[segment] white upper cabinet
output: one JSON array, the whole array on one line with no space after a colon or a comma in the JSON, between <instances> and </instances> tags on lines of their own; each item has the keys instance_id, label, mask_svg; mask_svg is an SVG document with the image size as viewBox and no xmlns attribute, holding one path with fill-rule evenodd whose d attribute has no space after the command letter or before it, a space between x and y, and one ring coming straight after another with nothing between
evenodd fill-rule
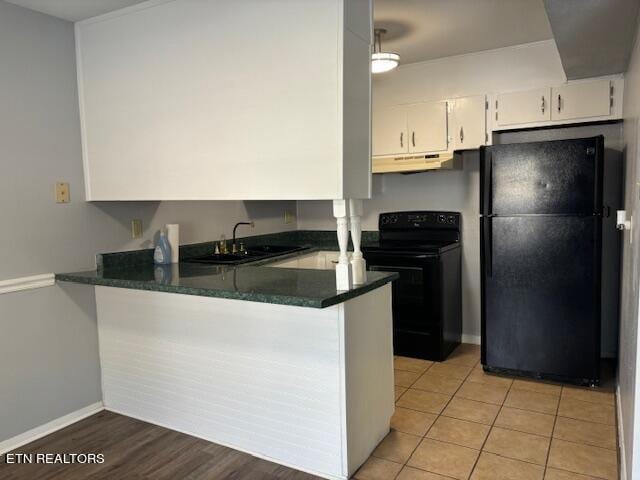
<instances>
[{"instance_id":1,"label":"white upper cabinet","mask_svg":"<svg viewBox=\"0 0 640 480\"><path fill-rule=\"evenodd\" d=\"M573 81L563 85L515 92L501 93L495 95L493 105L492 129L497 130L558 125L579 122L587 122L618 119L622 119L622 105L623 79L619 77L612 77L604 79L596 79Z\"/></svg>"},{"instance_id":2,"label":"white upper cabinet","mask_svg":"<svg viewBox=\"0 0 640 480\"><path fill-rule=\"evenodd\" d=\"M372 150L374 156L406 154L409 148L407 122L407 112L405 106L395 106L374 110L372 117Z\"/></svg>"},{"instance_id":3,"label":"white upper cabinet","mask_svg":"<svg viewBox=\"0 0 640 480\"><path fill-rule=\"evenodd\" d=\"M503 126L548 121L551 119L550 88L542 88L531 90L505 93L497 94L496 113L495 121L498 126Z\"/></svg>"},{"instance_id":4,"label":"white upper cabinet","mask_svg":"<svg viewBox=\"0 0 640 480\"><path fill-rule=\"evenodd\" d=\"M552 120L564 120L579 119L589 117L609 116L611 112L612 101L611 82L607 80L595 81L576 83L566 85L552 88Z\"/></svg>"},{"instance_id":5,"label":"white upper cabinet","mask_svg":"<svg viewBox=\"0 0 640 480\"><path fill-rule=\"evenodd\" d=\"M384 156L443 152L448 150L448 114L446 101L438 101L395 106L377 109L373 113L373 130L372 139L374 156Z\"/></svg>"},{"instance_id":6,"label":"white upper cabinet","mask_svg":"<svg viewBox=\"0 0 640 480\"><path fill-rule=\"evenodd\" d=\"M447 150L448 146L448 128L447 121L448 119L447 102L427 102L407 106L407 122L409 138L409 153L436 152L442 152Z\"/></svg>"},{"instance_id":7,"label":"white upper cabinet","mask_svg":"<svg viewBox=\"0 0 640 480\"><path fill-rule=\"evenodd\" d=\"M370 88L371 0L215 0L154 0L116 12L76 23L77 59L87 200L237 200L370 198Z\"/></svg>"},{"instance_id":8,"label":"white upper cabinet","mask_svg":"<svg viewBox=\"0 0 640 480\"><path fill-rule=\"evenodd\" d=\"M452 101L453 106L452 131L454 150L471 149L475 149L487 143L487 137L486 118L487 110L486 97L482 95L459 98Z\"/></svg>"}]
</instances>

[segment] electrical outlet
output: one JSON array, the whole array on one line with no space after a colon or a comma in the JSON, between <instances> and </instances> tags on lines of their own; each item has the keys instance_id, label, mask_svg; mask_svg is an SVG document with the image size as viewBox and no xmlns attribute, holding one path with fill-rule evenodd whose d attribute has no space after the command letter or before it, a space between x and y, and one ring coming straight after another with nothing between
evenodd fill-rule
<instances>
[{"instance_id":1,"label":"electrical outlet","mask_svg":"<svg viewBox=\"0 0 640 480\"><path fill-rule=\"evenodd\" d=\"M138 219L132 219L131 222L131 237L134 239L141 238L143 233L143 229L142 220Z\"/></svg>"},{"instance_id":2,"label":"electrical outlet","mask_svg":"<svg viewBox=\"0 0 640 480\"><path fill-rule=\"evenodd\" d=\"M290 224L294 222L295 220L295 214L289 211L285 211L284 214L284 223L286 224Z\"/></svg>"},{"instance_id":3,"label":"electrical outlet","mask_svg":"<svg viewBox=\"0 0 640 480\"><path fill-rule=\"evenodd\" d=\"M70 203L70 194L69 183L63 182L57 182L55 187L56 199L56 203L62 204L63 203Z\"/></svg>"}]
</instances>

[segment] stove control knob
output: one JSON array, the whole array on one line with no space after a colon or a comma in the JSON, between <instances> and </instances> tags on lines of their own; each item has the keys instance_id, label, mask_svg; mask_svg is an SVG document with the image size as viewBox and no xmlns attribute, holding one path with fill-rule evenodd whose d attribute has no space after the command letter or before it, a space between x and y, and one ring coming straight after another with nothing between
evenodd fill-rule
<instances>
[{"instance_id":1,"label":"stove control knob","mask_svg":"<svg viewBox=\"0 0 640 480\"><path fill-rule=\"evenodd\" d=\"M389 217L383 216L381 218L381 224L384 225L388 224L389 222Z\"/></svg>"},{"instance_id":2,"label":"stove control knob","mask_svg":"<svg viewBox=\"0 0 640 480\"><path fill-rule=\"evenodd\" d=\"M449 216L447 220L449 224L454 224L455 222L455 217L453 216Z\"/></svg>"},{"instance_id":3,"label":"stove control knob","mask_svg":"<svg viewBox=\"0 0 640 480\"><path fill-rule=\"evenodd\" d=\"M438 223L446 223L446 216L442 214L438 215Z\"/></svg>"}]
</instances>

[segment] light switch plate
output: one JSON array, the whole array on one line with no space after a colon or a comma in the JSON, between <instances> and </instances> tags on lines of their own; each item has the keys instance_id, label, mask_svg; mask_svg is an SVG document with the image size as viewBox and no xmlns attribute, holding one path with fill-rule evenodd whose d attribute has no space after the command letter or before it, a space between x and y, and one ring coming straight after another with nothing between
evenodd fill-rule
<instances>
[{"instance_id":1,"label":"light switch plate","mask_svg":"<svg viewBox=\"0 0 640 480\"><path fill-rule=\"evenodd\" d=\"M55 187L56 199L56 203L62 204L70 202L70 192L69 183L65 182L57 182Z\"/></svg>"},{"instance_id":2,"label":"light switch plate","mask_svg":"<svg viewBox=\"0 0 640 480\"><path fill-rule=\"evenodd\" d=\"M138 219L132 219L131 222L131 235L133 239L141 238L143 233L143 231L142 220Z\"/></svg>"}]
</instances>

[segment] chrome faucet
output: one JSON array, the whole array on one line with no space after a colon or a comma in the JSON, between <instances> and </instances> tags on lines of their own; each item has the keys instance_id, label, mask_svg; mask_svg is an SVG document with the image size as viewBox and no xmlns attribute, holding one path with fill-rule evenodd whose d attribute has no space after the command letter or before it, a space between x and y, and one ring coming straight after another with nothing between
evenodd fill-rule
<instances>
[{"instance_id":1,"label":"chrome faucet","mask_svg":"<svg viewBox=\"0 0 640 480\"><path fill-rule=\"evenodd\" d=\"M233 230L232 249L232 253L238 253L238 249L236 243L236 231L239 225L248 225L252 228L256 227L253 221L251 222L239 222L234 226Z\"/></svg>"}]
</instances>

